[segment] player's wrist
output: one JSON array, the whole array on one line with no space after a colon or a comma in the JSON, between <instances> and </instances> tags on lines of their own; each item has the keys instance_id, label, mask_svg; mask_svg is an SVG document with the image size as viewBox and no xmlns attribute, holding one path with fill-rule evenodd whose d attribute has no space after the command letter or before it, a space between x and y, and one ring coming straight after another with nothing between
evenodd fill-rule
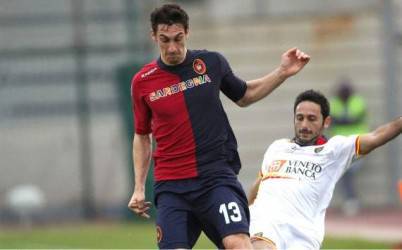
<instances>
[{"instance_id":1,"label":"player's wrist","mask_svg":"<svg viewBox=\"0 0 402 250\"><path fill-rule=\"evenodd\" d=\"M134 188L134 192L145 192L145 184L139 185L136 184Z\"/></svg>"},{"instance_id":2,"label":"player's wrist","mask_svg":"<svg viewBox=\"0 0 402 250\"><path fill-rule=\"evenodd\" d=\"M286 71L282 66L280 66L276 68L274 72L275 72L276 76L280 83L281 82L282 82L286 80L289 76Z\"/></svg>"}]
</instances>

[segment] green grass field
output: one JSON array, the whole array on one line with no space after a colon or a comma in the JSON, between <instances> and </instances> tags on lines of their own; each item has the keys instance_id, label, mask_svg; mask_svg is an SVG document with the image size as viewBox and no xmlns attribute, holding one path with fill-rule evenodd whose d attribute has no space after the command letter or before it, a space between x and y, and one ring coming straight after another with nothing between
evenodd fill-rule
<instances>
[{"instance_id":1,"label":"green grass field","mask_svg":"<svg viewBox=\"0 0 402 250\"><path fill-rule=\"evenodd\" d=\"M30 230L14 229L1 229L0 234L0 248L17 249L25 249L29 248L42 249L72 249L76 248L97 249L120 249L124 248L139 249L157 249L154 224L142 223L119 224L115 223L97 223L94 224L60 225L44 226ZM343 239L327 237L324 242L323 248L328 249L391 249L391 243L373 242L357 239ZM200 249L213 249L214 245L210 243L206 237L202 236L199 240L195 248Z\"/></svg>"}]
</instances>

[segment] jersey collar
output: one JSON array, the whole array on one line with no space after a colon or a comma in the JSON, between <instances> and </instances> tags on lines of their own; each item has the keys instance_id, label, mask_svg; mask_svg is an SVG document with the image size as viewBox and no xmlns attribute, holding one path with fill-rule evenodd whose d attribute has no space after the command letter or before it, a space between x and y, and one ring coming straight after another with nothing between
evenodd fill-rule
<instances>
[{"instance_id":1,"label":"jersey collar","mask_svg":"<svg viewBox=\"0 0 402 250\"><path fill-rule=\"evenodd\" d=\"M186 56L183 62L179 64L175 65L168 65L163 62L160 55L158 59L157 58L157 63L160 68L162 69L169 70L173 70L181 68L181 67L190 63L191 63L192 55L191 50L187 49Z\"/></svg>"},{"instance_id":2,"label":"jersey collar","mask_svg":"<svg viewBox=\"0 0 402 250\"><path fill-rule=\"evenodd\" d=\"M328 140L327 139L324 135L320 135L315 141L314 143L305 145L300 143L300 142L297 141L296 137L293 138L292 141L293 142L299 145L300 146L314 146L321 145L325 144Z\"/></svg>"}]
</instances>

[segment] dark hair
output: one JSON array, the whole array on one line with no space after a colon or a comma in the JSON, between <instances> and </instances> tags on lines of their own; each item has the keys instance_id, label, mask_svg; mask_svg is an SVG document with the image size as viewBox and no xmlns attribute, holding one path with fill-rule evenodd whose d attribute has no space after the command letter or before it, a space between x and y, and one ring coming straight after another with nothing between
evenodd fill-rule
<instances>
[{"instance_id":1,"label":"dark hair","mask_svg":"<svg viewBox=\"0 0 402 250\"><path fill-rule=\"evenodd\" d=\"M321 109L321 113L324 119L329 116L330 110L330 108L329 103L327 99L323 94L318 91L312 90L313 89L302 92L298 95L295 101L294 106L294 114L298 105L298 104L304 101L310 101L320 105Z\"/></svg>"},{"instance_id":2,"label":"dark hair","mask_svg":"<svg viewBox=\"0 0 402 250\"><path fill-rule=\"evenodd\" d=\"M172 25L175 24L182 24L186 32L188 31L189 22L189 18L187 13L178 5L176 4L165 4L159 8L155 8L150 17L152 29L154 33L156 33L158 24L163 24Z\"/></svg>"}]
</instances>

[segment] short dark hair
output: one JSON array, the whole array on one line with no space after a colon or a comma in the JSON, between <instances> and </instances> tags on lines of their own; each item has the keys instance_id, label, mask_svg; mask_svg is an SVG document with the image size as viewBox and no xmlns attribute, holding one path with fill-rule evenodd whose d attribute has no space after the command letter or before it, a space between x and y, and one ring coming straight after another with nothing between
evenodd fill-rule
<instances>
[{"instance_id":1,"label":"short dark hair","mask_svg":"<svg viewBox=\"0 0 402 250\"><path fill-rule=\"evenodd\" d=\"M189 19L188 15L179 5L175 4L165 4L160 7L156 8L155 8L150 17L152 29L154 33L156 33L158 24L163 24L172 25L175 24L182 24L186 32L188 31L189 23Z\"/></svg>"},{"instance_id":2,"label":"short dark hair","mask_svg":"<svg viewBox=\"0 0 402 250\"><path fill-rule=\"evenodd\" d=\"M310 89L303 92L298 95L295 101L294 106L294 114L298 105L298 104L304 101L309 101L313 102L317 104L321 107L321 113L324 119L329 116L330 110L330 106L328 100L321 92Z\"/></svg>"}]
</instances>

